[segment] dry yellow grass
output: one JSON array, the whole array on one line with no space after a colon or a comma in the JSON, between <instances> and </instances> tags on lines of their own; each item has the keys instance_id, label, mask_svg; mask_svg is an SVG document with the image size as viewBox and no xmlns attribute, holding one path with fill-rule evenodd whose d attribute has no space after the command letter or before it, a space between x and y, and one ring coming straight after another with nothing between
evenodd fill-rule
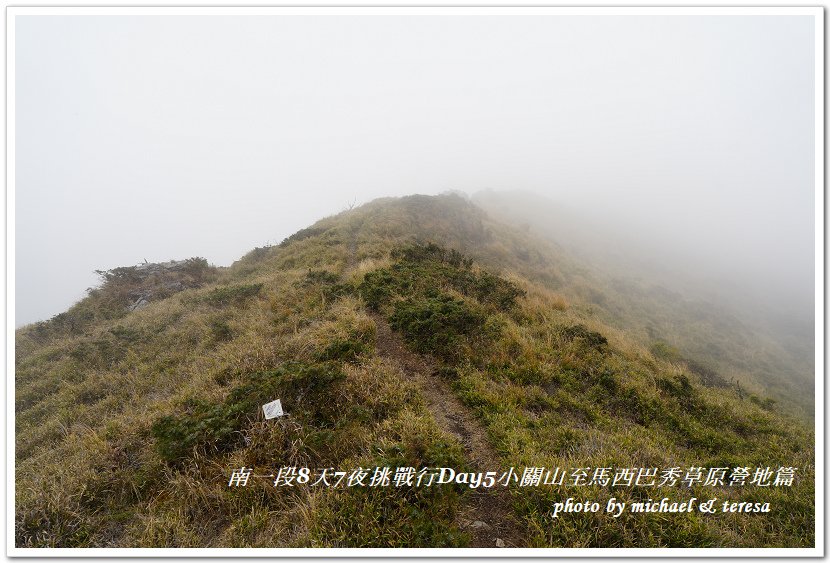
<instances>
[{"instance_id":1,"label":"dry yellow grass","mask_svg":"<svg viewBox=\"0 0 830 563\"><path fill-rule=\"evenodd\" d=\"M230 268L212 272L203 287L188 289L126 315L93 296L73 308L62 321L27 327L16 332L15 539L17 546L243 546L466 545L472 539L456 522L469 497L452 488L432 495L409 491L378 493L301 488L283 491L261 477L249 488L228 488L228 471L243 465L272 470L284 465L357 467L380 464L463 465L470 459L457 438L430 412L428 397L402 366L376 352L377 327L361 285L379 271L391 272L381 314L400 313L401 335L414 347L429 343L432 335L403 330L423 321L451 332L453 315L467 323L450 340L453 349L426 351L469 417L478 421L503 466L652 466L707 464L791 464L800 468L797 487L768 491L780 512L760 518L748 515L639 520L577 517L552 527L545 507L568 491L557 489L516 491L511 499L527 546L803 546L813 544L813 435L807 424L764 402L768 388L751 367L765 364L773 349L749 349L747 333L707 332L706 320L685 327L671 306L624 295L529 235L498 225L457 197L378 201L325 220L281 246L255 250ZM429 285L396 286L392 248L415 240L435 240L477 258L471 277L490 271L524 291L513 306L501 306L452 279ZM212 421L225 415L236 433L230 443L205 438L176 461L163 456L156 427L169 416L187 428ZM715 338L725 358L713 363L722 378L742 381L741 393L733 386L710 388L691 370L687 350L701 350ZM229 414L266 382L283 400L290 418L266 422L255 408L238 420ZM676 346L690 342L676 357L660 357L651 347L658 338ZM431 276L442 269L427 264L410 270ZM607 491L588 489L585 494L605 498ZM717 491L728 498L740 498L737 491Z\"/></svg>"}]
</instances>

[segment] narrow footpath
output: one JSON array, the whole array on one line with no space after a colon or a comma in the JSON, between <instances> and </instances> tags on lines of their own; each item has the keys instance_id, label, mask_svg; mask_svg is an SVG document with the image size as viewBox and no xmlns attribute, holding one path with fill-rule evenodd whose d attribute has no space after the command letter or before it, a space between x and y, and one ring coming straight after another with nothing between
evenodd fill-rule
<instances>
[{"instance_id":1,"label":"narrow footpath","mask_svg":"<svg viewBox=\"0 0 830 563\"><path fill-rule=\"evenodd\" d=\"M470 411L454 394L449 384L437 373L435 360L428 356L414 353L407 348L400 335L395 332L383 317L374 313L372 317L377 327L377 355L403 370L406 376L416 383L425 398L429 410L441 429L460 440L473 471L489 471L504 472L498 456L488 441L486 430ZM467 503L460 512L458 524L471 535L471 547L524 547L522 528L513 516L508 489L498 484L491 488L471 489L466 495Z\"/></svg>"}]
</instances>

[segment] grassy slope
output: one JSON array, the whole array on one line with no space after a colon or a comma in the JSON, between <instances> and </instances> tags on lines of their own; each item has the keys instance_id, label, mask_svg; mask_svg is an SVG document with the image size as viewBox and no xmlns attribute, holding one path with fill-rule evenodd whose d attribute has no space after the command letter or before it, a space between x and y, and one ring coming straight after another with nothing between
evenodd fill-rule
<instances>
[{"instance_id":1,"label":"grassy slope","mask_svg":"<svg viewBox=\"0 0 830 563\"><path fill-rule=\"evenodd\" d=\"M754 303L714 302L698 297L707 291L697 287L689 287L689 281L673 273L671 266L659 265L643 260L643 254L631 256L601 223L590 224L574 217L550 200L522 192L491 192L477 193L473 200L495 218L513 224L520 224L553 240L568 240L574 256L601 266L582 268L582 281L553 288L591 304L596 314L605 322L622 329L642 342L652 344L664 342L729 380L734 379L754 393L773 398L786 410L807 418L814 417L814 341L811 327L783 318L772 324L763 312L770 304L759 307ZM660 278L669 286L683 288L678 292L663 287ZM783 306L773 302L772 308Z\"/></svg>"},{"instance_id":2,"label":"grassy slope","mask_svg":"<svg viewBox=\"0 0 830 563\"><path fill-rule=\"evenodd\" d=\"M248 488L228 489L229 469L243 465L274 471L284 465L350 468L361 466L465 466L470 461L460 440L435 420L420 386L374 347L379 314L417 350L434 358L445 381L485 429L503 467L533 465L570 467L792 465L800 468L794 488L730 490L669 489L667 495L770 500L774 512L766 515L633 515L614 520L604 515L570 515L553 523L546 515L552 502L570 496L599 500L654 495L662 490L612 489L608 487L513 489L511 507L523 528L522 544L532 546L805 546L813 544L813 434L803 422L739 393L735 386L705 387L695 365L670 346L652 348L655 338L610 321L615 307L630 307L625 300L596 302L590 274L545 245L496 223L458 197L380 200L318 223L279 246L254 250L228 269L203 274L200 288L183 291L127 315L104 289L70 310L60 321L22 328L16 334L16 545L21 546L468 546L473 539L460 517L471 496L461 488L352 490L271 487L270 479L255 479ZM476 258L472 267L435 252L389 255L413 240L431 240ZM275 423L257 420L256 405L279 396L291 417Z\"/></svg>"}]
</instances>

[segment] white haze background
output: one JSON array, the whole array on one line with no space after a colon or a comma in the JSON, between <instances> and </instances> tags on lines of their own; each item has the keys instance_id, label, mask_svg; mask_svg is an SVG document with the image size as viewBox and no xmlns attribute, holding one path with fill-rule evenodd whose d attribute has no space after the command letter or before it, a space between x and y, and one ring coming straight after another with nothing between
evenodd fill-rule
<instances>
[{"instance_id":1,"label":"white haze background","mask_svg":"<svg viewBox=\"0 0 830 563\"><path fill-rule=\"evenodd\" d=\"M529 191L550 201L553 221L569 219L623 256L647 256L651 262L751 300L757 309L769 308L811 323L814 315L814 33L812 17L728 16L565 16L272 17L29 16L16 18L16 326L47 318L66 309L98 280L92 270L196 256L226 266L254 247L274 243L322 217L381 196L491 189Z\"/></svg>"}]
</instances>

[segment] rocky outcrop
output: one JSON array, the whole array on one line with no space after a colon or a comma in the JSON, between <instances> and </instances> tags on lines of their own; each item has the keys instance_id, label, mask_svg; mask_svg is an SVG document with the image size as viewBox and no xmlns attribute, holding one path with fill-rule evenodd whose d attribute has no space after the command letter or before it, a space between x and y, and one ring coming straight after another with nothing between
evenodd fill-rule
<instances>
[{"instance_id":1,"label":"rocky outcrop","mask_svg":"<svg viewBox=\"0 0 830 563\"><path fill-rule=\"evenodd\" d=\"M185 289L199 287L204 283L206 275L216 270L201 258L193 258L184 260L172 260L167 262L155 263L147 262L127 269L131 287L127 293L128 303L125 308L131 312L144 308L151 302L168 297Z\"/></svg>"},{"instance_id":2,"label":"rocky outcrop","mask_svg":"<svg viewBox=\"0 0 830 563\"><path fill-rule=\"evenodd\" d=\"M135 267L135 271L143 277L147 277L154 274L160 274L170 272L181 271L185 270L192 265L195 259L189 259L187 260L172 260L167 262L155 263L150 263L146 262Z\"/></svg>"}]
</instances>

